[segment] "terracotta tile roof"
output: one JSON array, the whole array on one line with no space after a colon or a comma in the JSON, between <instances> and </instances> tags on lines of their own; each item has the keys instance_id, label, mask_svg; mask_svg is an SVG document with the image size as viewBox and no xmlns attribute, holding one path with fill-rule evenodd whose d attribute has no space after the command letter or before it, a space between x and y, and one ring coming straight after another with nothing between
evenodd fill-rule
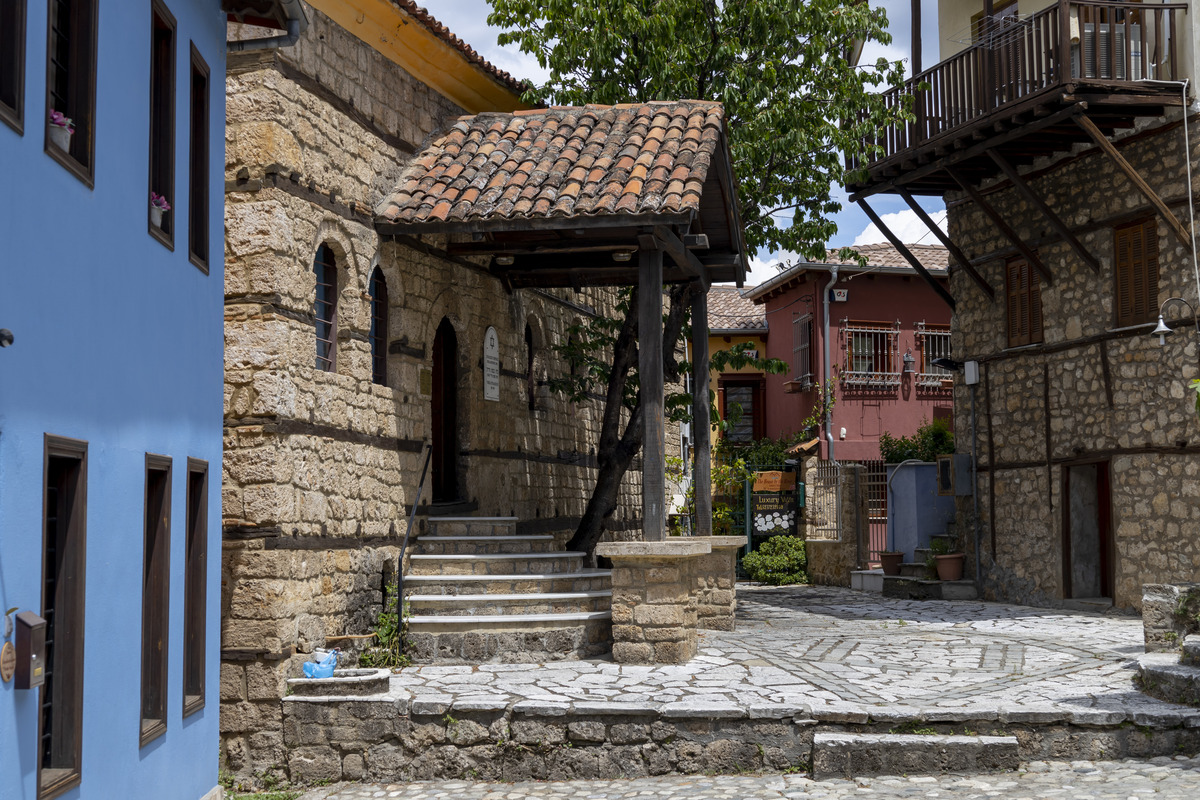
<instances>
[{"instance_id":1,"label":"terracotta tile roof","mask_svg":"<svg viewBox=\"0 0 1200 800\"><path fill-rule=\"evenodd\" d=\"M610 106L559 107L461 117L406 167L394 192L382 200L376 212L381 223L407 223L511 220L576 216L666 214L698 211L702 189L723 132L723 109L719 103L686 100Z\"/></svg>"},{"instance_id":2,"label":"terracotta tile roof","mask_svg":"<svg viewBox=\"0 0 1200 800\"><path fill-rule=\"evenodd\" d=\"M507 72L499 69L484 58L468 44L452 32L425 9L412 0L391 0L392 3L406 13L436 36L463 54L467 61L475 64L519 95L528 88L527 82L517 79Z\"/></svg>"},{"instance_id":3,"label":"terracotta tile roof","mask_svg":"<svg viewBox=\"0 0 1200 800\"><path fill-rule=\"evenodd\" d=\"M883 243L879 244L861 245L852 248L866 257L869 265L911 269L911 264L890 244ZM934 271L948 269L949 258L947 249L940 245L905 244L923 266ZM835 250L829 250L827 254L828 263L845 264L853 264L857 261L845 261L838 258Z\"/></svg>"},{"instance_id":4,"label":"terracotta tile roof","mask_svg":"<svg viewBox=\"0 0 1200 800\"><path fill-rule=\"evenodd\" d=\"M742 296L741 291L735 287L715 285L710 288L708 299L708 325L711 330L717 331L732 330L765 331L767 327L765 308Z\"/></svg>"}]
</instances>

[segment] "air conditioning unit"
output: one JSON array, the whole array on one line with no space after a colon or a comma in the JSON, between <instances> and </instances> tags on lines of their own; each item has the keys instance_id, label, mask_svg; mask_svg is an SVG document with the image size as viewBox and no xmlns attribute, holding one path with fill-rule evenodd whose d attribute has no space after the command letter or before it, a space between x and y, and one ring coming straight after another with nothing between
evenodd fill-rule
<instances>
[{"instance_id":1,"label":"air conditioning unit","mask_svg":"<svg viewBox=\"0 0 1200 800\"><path fill-rule=\"evenodd\" d=\"M1080 39L1071 48L1073 77L1139 81L1143 79L1142 70L1142 55L1143 51L1142 28L1141 24L1132 24L1127 27L1122 23L1083 23ZM1129 75L1126 74L1127 30L1129 35Z\"/></svg>"}]
</instances>

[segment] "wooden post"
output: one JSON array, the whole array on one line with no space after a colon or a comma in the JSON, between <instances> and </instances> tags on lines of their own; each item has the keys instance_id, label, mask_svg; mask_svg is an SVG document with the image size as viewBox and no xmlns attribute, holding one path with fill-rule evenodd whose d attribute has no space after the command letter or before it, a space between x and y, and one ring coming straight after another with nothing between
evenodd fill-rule
<instances>
[{"instance_id":1,"label":"wooden post","mask_svg":"<svg viewBox=\"0 0 1200 800\"><path fill-rule=\"evenodd\" d=\"M693 534L699 536L712 536L711 477L711 431L709 390L710 376L708 340L709 330L707 322L707 282L702 280L700 290L694 295L691 306L692 336L692 422L694 449L693 483L695 514L693 522Z\"/></svg>"},{"instance_id":2,"label":"wooden post","mask_svg":"<svg viewBox=\"0 0 1200 800\"><path fill-rule=\"evenodd\" d=\"M915 76L922 72L921 29L921 0L911 0L911 41L912 75Z\"/></svg>"},{"instance_id":3,"label":"wooden post","mask_svg":"<svg viewBox=\"0 0 1200 800\"><path fill-rule=\"evenodd\" d=\"M661 250L640 249L639 254L638 333L640 390L643 410L643 475L642 498L643 526L646 541L663 541L666 533L665 498L665 450L662 292L663 282L663 256Z\"/></svg>"}]
</instances>

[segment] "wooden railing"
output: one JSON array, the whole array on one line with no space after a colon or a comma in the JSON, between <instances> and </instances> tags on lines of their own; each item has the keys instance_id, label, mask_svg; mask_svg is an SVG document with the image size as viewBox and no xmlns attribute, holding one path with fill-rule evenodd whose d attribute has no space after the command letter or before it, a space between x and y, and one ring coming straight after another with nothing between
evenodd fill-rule
<instances>
[{"instance_id":1,"label":"wooden railing","mask_svg":"<svg viewBox=\"0 0 1200 800\"><path fill-rule=\"evenodd\" d=\"M1069 84L1096 84L1121 89L1121 84L1135 84L1147 80L1180 80L1176 51L1186 39L1179 19L1187 4L1114 3L1097 0L1063 0L1024 19L994 18L980 27L973 45L883 94L884 103L893 111L910 110L913 120L886 128L869 141L878 150L864 162L851 162L851 168L882 161L1006 109L1053 87Z\"/></svg>"}]
</instances>

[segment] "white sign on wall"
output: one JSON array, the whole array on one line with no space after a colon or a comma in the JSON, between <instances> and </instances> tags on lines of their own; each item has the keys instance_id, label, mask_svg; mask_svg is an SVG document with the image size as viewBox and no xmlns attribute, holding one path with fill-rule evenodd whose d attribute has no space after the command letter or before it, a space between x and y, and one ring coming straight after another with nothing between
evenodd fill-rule
<instances>
[{"instance_id":1,"label":"white sign on wall","mask_svg":"<svg viewBox=\"0 0 1200 800\"><path fill-rule=\"evenodd\" d=\"M848 289L832 289L833 299L836 302L844 302L848 301Z\"/></svg>"},{"instance_id":2,"label":"white sign on wall","mask_svg":"<svg viewBox=\"0 0 1200 800\"><path fill-rule=\"evenodd\" d=\"M484 341L483 366L484 374L484 400L500 401L500 367L498 335L493 327L488 327L485 334Z\"/></svg>"}]
</instances>

